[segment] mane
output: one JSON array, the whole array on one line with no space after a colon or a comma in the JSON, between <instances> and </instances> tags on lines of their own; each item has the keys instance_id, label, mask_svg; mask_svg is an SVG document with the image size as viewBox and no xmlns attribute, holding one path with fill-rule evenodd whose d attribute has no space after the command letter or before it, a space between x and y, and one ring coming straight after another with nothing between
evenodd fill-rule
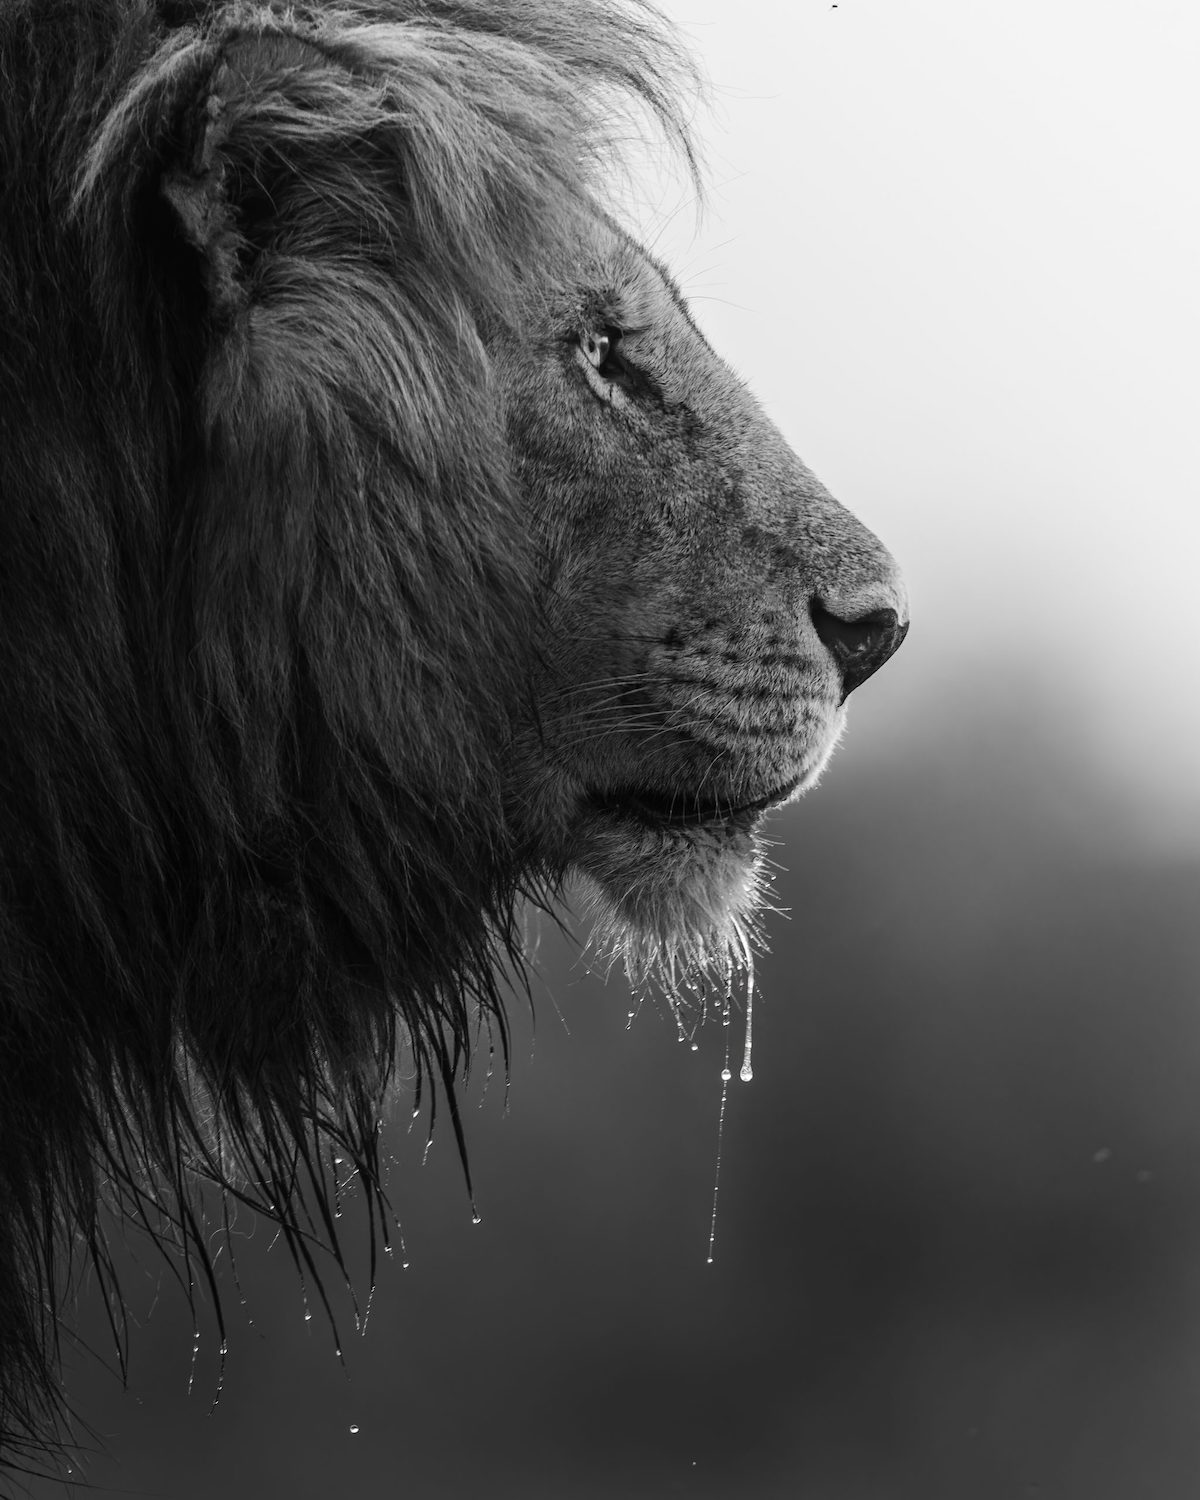
<instances>
[{"instance_id":1,"label":"mane","mask_svg":"<svg viewBox=\"0 0 1200 1500\"><path fill-rule=\"evenodd\" d=\"M533 559L514 526L515 489L485 341L515 326L522 291L557 274L601 200L624 122L649 110L694 169L684 110L687 76L672 38L648 6L611 0L349 0L332 6L133 0L5 0L0 28L0 780L0 1448L17 1467L33 1463L66 1416L55 1378L60 1310L80 1248L119 1310L101 1218L105 1201L182 1257L181 1283L208 1282L221 1315L198 1195L205 1181L274 1220L312 1284L316 1241L340 1257L324 1164L335 1150L358 1172L373 1243L388 1236L377 1143L385 1095L400 1056L412 1060L417 1105L440 1093L462 1148L455 1089L481 1036L507 1050L499 971L520 965L513 905L554 880L536 865L524 807L497 759L536 667ZM123 1369L125 1334L117 1311L113 1332Z\"/></svg>"}]
</instances>

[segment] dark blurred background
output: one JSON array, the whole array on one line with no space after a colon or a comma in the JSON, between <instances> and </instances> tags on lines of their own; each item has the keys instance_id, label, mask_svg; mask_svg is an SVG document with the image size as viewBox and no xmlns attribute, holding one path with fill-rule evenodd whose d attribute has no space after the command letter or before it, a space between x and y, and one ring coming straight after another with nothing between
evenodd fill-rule
<instances>
[{"instance_id":1,"label":"dark blurred background","mask_svg":"<svg viewBox=\"0 0 1200 1500\"><path fill-rule=\"evenodd\" d=\"M697 121L710 146L714 203L696 242L689 209L651 211L647 230L680 274L704 325L826 483L886 539L910 574L915 625L898 659L853 698L849 736L818 791L773 821L779 905L759 967L754 1083L730 1085L714 1264L706 1264L724 1038L710 1025L694 1054L652 1006L627 1027L628 992L584 973L574 944L543 922L533 1024L518 1000L509 1112L498 1079L467 1118L481 1223L474 1226L449 1132L439 1130L426 1165L402 1100L389 1138L410 1266L383 1259L365 1338L337 1297L345 1369L309 1286L310 1322L287 1253L245 1214L236 1227L240 1290L223 1264L230 1347L217 1408L218 1336L204 1312L191 1396L191 1315L154 1255L131 1239L124 1287L134 1328L129 1392L93 1359L71 1356L68 1391L95 1434L83 1474L99 1492L183 1500L332 1497L821 1500L1195 1500L1200 1487L1200 657L1194 600L1200 540L1196 443L1200 186L1194 172L1196 7L936 3L672 0L717 85L715 115ZM341 1224L362 1293L368 1280L362 1201L349 1197ZM83 1290L78 1326L102 1354L112 1347L97 1298Z\"/></svg>"},{"instance_id":2,"label":"dark blurred background","mask_svg":"<svg viewBox=\"0 0 1200 1500\"><path fill-rule=\"evenodd\" d=\"M393 1192L404 1219L409 1269L384 1259L365 1338L339 1298L345 1370L319 1309L308 1323L293 1268L264 1225L238 1224L238 1271L247 1309L225 1275L230 1350L218 1407L216 1334L206 1317L189 1399L191 1325L180 1296L143 1248L125 1286L136 1328L129 1393L87 1361L75 1361L69 1388L107 1450L85 1466L95 1486L172 1500L335 1495L606 1497L1071 1497L1080 1500L1185 1500L1200 1473L1200 862L1138 849L1135 811L1052 719L1053 693L1031 672L1013 672L985 711L952 691L927 706L926 731L890 766L846 749L819 793L778 819L778 896L792 917L771 920L772 952L760 960L755 1081L730 1092L714 1264L706 1264L722 1055L720 1026L701 1032L699 1053L679 1045L667 1017L647 1007L628 1029L625 990L581 974L571 949L545 923L534 1027L519 1021L508 1114L497 1081L468 1121L482 1223L474 1227L449 1135L439 1134L422 1169L423 1138L393 1131ZM365 1288L365 1235L350 1196L342 1223ZM858 734L885 733L888 704L864 695ZM85 1298L84 1334L105 1348L101 1311ZM876 698L904 695L901 657Z\"/></svg>"}]
</instances>

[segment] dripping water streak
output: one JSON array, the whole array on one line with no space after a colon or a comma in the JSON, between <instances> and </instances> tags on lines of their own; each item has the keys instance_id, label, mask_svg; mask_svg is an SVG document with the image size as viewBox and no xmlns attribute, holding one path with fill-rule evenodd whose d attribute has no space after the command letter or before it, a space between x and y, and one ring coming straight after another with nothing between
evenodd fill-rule
<instances>
[{"instance_id":1,"label":"dripping water streak","mask_svg":"<svg viewBox=\"0 0 1200 1500\"><path fill-rule=\"evenodd\" d=\"M707 1259L708 1264L713 1264L723 1141L723 1135L729 1083L731 1076L730 1063L730 1000L727 994L723 1016L723 1025L725 1029L725 1060L721 1075L722 1084L719 1114L712 1208Z\"/></svg>"},{"instance_id":2,"label":"dripping water streak","mask_svg":"<svg viewBox=\"0 0 1200 1500\"><path fill-rule=\"evenodd\" d=\"M187 1390L189 1398L192 1393L196 1371L196 1365L201 1336L199 1327L194 1329L192 1354Z\"/></svg>"},{"instance_id":3,"label":"dripping water streak","mask_svg":"<svg viewBox=\"0 0 1200 1500\"><path fill-rule=\"evenodd\" d=\"M228 1349L228 1343L226 1339L222 1339L218 1350L219 1362L217 1381L209 1411L210 1417L214 1414L218 1406L223 1389Z\"/></svg>"}]
</instances>

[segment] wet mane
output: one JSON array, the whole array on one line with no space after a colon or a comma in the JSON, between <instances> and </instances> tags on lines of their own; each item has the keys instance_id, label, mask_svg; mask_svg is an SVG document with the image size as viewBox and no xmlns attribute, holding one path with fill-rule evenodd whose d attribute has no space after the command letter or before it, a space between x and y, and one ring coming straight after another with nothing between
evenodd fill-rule
<instances>
[{"instance_id":1,"label":"wet mane","mask_svg":"<svg viewBox=\"0 0 1200 1500\"><path fill-rule=\"evenodd\" d=\"M337 1244L323 1165L334 1150L357 1169L373 1231L387 1238L378 1160L378 1123L398 1055L412 1059L418 1102L436 1088L459 1131L454 1088L483 1029L506 1045L497 966L514 959L513 902L550 876L533 863L521 800L498 757L535 667L535 589L484 340L514 322L522 289L556 272L596 205L628 112L648 109L690 160L676 49L651 10L610 0L351 0L328 6L149 0L4 0L0 18L0 978L0 1450L15 1465L34 1463L62 1416L55 1369L60 1308L79 1247L113 1291L101 1214L106 1200L183 1256L185 1283L213 1278L196 1196L206 1180L276 1220L298 1265L311 1268L314 1240Z\"/></svg>"}]
</instances>

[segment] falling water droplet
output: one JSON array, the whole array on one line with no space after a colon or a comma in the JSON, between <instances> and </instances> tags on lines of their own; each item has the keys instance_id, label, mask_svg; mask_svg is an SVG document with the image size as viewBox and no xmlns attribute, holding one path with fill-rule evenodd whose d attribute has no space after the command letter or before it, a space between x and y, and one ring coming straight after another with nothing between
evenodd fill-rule
<instances>
[{"instance_id":1,"label":"falling water droplet","mask_svg":"<svg viewBox=\"0 0 1200 1500\"><path fill-rule=\"evenodd\" d=\"M473 1203L472 1205L472 1223L476 1225L480 1224L482 1221L482 1217L477 1208Z\"/></svg>"},{"instance_id":2,"label":"falling water droplet","mask_svg":"<svg viewBox=\"0 0 1200 1500\"><path fill-rule=\"evenodd\" d=\"M351 1423L349 1427L349 1432L352 1434L357 1434L360 1430L359 1423Z\"/></svg>"},{"instance_id":3,"label":"falling water droplet","mask_svg":"<svg viewBox=\"0 0 1200 1500\"><path fill-rule=\"evenodd\" d=\"M699 1050L699 1045L697 1041L692 1041L691 1045L691 1049L694 1053Z\"/></svg>"},{"instance_id":4,"label":"falling water droplet","mask_svg":"<svg viewBox=\"0 0 1200 1500\"><path fill-rule=\"evenodd\" d=\"M311 1322L312 1318L311 1310L306 1307L304 1310L304 1321L307 1323Z\"/></svg>"}]
</instances>

